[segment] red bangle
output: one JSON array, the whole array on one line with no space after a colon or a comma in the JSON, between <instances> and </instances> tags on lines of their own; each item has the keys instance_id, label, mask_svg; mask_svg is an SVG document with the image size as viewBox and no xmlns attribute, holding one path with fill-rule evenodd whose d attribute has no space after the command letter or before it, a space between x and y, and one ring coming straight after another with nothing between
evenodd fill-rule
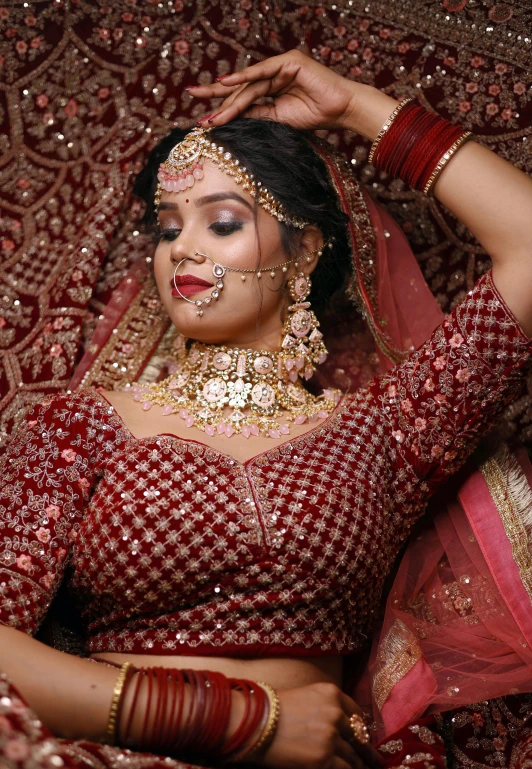
<instances>
[{"instance_id":1,"label":"red bangle","mask_svg":"<svg viewBox=\"0 0 532 769\"><path fill-rule=\"evenodd\" d=\"M381 130L370 151L371 161L376 168L396 178L400 178L413 188L428 194L439 174L450 158L459 147L473 135L459 125L455 125L418 105L411 102L402 103L394 111Z\"/></svg>"}]
</instances>

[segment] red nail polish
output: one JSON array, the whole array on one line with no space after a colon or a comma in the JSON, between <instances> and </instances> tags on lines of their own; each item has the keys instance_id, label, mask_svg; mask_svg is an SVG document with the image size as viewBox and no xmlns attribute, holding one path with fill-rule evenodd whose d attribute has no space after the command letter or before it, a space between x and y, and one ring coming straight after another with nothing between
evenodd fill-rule
<instances>
[{"instance_id":1,"label":"red nail polish","mask_svg":"<svg viewBox=\"0 0 532 769\"><path fill-rule=\"evenodd\" d=\"M198 119L197 123L202 123L212 118L212 114L210 114Z\"/></svg>"},{"instance_id":2,"label":"red nail polish","mask_svg":"<svg viewBox=\"0 0 532 769\"><path fill-rule=\"evenodd\" d=\"M216 78L216 81L220 81L227 77L231 76L232 73L228 73L228 74L223 75Z\"/></svg>"},{"instance_id":3,"label":"red nail polish","mask_svg":"<svg viewBox=\"0 0 532 769\"><path fill-rule=\"evenodd\" d=\"M189 91L200 87L202 86L197 86L191 85L193 86L188 86L184 88L185 91Z\"/></svg>"},{"instance_id":4,"label":"red nail polish","mask_svg":"<svg viewBox=\"0 0 532 769\"><path fill-rule=\"evenodd\" d=\"M212 123L213 119L217 117L217 116L221 114L221 111L219 112L209 116L208 117L207 119L209 123Z\"/></svg>"}]
</instances>

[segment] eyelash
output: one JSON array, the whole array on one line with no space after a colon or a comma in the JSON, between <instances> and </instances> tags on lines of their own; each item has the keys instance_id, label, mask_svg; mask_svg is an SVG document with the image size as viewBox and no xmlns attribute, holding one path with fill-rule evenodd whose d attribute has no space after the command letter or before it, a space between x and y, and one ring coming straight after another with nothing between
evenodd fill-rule
<instances>
[{"instance_id":1,"label":"eyelash","mask_svg":"<svg viewBox=\"0 0 532 769\"><path fill-rule=\"evenodd\" d=\"M219 222L214 222L209 228L217 235L223 237L230 235L242 229L243 225L241 222L233 222L229 223ZM157 237L158 241L173 242L178 236L181 231L173 227L159 232Z\"/></svg>"}]
</instances>

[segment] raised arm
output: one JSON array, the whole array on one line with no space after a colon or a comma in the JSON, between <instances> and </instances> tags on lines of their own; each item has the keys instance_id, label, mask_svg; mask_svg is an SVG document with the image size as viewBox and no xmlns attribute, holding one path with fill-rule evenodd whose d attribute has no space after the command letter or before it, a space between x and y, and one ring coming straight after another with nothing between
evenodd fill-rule
<instances>
[{"instance_id":1,"label":"raised arm","mask_svg":"<svg viewBox=\"0 0 532 769\"><path fill-rule=\"evenodd\" d=\"M298 51L292 51L256 64L240 72L224 77L222 83L192 89L191 94L199 97L228 96L215 115L204 118L203 125L222 125L238 115L275 119L301 129L341 128L350 130L372 140L376 138L383 124L398 104L396 100L375 88L342 77ZM528 335L532 337L532 248L530 244L529 221L532 214L532 179L493 152L475 142L468 142L455 153L440 175L433 189L435 196L468 227L492 258L494 282L502 297Z\"/></svg>"}]
</instances>

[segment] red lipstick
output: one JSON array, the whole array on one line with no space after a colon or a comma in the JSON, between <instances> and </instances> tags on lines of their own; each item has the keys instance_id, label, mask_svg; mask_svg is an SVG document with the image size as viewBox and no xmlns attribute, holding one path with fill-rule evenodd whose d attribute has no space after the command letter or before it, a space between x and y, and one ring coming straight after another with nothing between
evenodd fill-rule
<instances>
[{"instance_id":1,"label":"red lipstick","mask_svg":"<svg viewBox=\"0 0 532 769\"><path fill-rule=\"evenodd\" d=\"M198 277L188 274L176 276L170 280L170 284L172 291L172 296L176 298L187 297L200 293L208 288L212 288L213 284ZM175 289L177 284L179 292Z\"/></svg>"}]
</instances>

